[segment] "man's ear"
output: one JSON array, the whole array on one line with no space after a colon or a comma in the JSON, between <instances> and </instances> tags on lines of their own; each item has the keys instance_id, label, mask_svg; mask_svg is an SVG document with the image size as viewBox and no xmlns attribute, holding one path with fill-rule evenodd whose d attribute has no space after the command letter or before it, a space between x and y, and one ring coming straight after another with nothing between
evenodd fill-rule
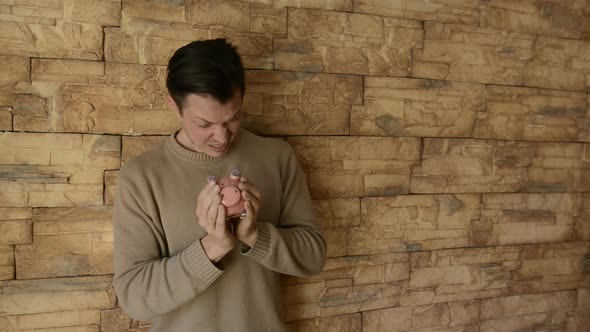
<instances>
[{"instance_id":1,"label":"man's ear","mask_svg":"<svg viewBox=\"0 0 590 332\"><path fill-rule=\"evenodd\" d=\"M175 113L179 121L182 121L182 118L181 113L176 103L170 95L167 95L167 101L169 106Z\"/></svg>"}]
</instances>

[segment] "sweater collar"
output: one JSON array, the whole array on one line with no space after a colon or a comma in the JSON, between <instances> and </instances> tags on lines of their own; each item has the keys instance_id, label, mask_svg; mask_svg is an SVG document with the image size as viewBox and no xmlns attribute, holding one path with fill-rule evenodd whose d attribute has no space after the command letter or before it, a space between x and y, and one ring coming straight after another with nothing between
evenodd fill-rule
<instances>
[{"instance_id":1,"label":"sweater collar","mask_svg":"<svg viewBox=\"0 0 590 332\"><path fill-rule=\"evenodd\" d=\"M166 145L171 152L176 156L186 160L198 163L205 164L210 164L218 162L224 160L236 150L236 146L240 139L243 134L241 128L236 137L235 137L229 150L224 156L220 157L212 157L204 153L195 151L188 149L183 146L177 141L176 136L179 131L175 132L167 138Z\"/></svg>"}]
</instances>

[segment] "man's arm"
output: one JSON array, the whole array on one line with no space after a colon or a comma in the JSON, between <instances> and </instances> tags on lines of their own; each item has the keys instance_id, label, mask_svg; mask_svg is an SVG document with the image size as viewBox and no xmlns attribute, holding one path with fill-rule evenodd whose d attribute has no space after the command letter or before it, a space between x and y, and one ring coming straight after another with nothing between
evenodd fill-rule
<instances>
[{"instance_id":1,"label":"man's arm","mask_svg":"<svg viewBox=\"0 0 590 332\"><path fill-rule=\"evenodd\" d=\"M281 171L282 175L283 193L281 199L281 214L278 227L270 223L256 222L256 241L251 248L245 245L241 247L242 253L254 259L268 268L281 273L298 276L310 276L320 273L325 263L326 244L320 229L315 223L314 211L304 173L298 162L290 146L288 155Z\"/></svg>"},{"instance_id":2,"label":"man's arm","mask_svg":"<svg viewBox=\"0 0 590 332\"><path fill-rule=\"evenodd\" d=\"M193 244L171 257L162 258L160 249L165 243L162 230L155 225L123 178L120 178L115 204L114 215L114 285L120 304L129 316L137 320L148 320L171 311L183 305L207 289L222 273L209 259L201 243L197 238Z\"/></svg>"}]
</instances>

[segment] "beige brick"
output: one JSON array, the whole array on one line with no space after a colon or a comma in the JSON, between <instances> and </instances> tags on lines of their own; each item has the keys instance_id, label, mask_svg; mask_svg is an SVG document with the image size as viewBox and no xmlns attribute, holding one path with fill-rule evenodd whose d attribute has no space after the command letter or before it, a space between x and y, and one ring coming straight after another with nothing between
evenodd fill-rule
<instances>
[{"instance_id":1,"label":"beige brick","mask_svg":"<svg viewBox=\"0 0 590 332\"><path fill-rule=\"evenodd\" d=\"M486 319L493 318L545 312L564 309L572 308L576 306L576 291L561 291L563 292L543 293L539 294L521 295L490 299L485 299L481 301L481 319Z\"/></svg>"},{"instance_id":2,"label":"beige brick","mask_svg":"<svg viewBox=\"0 0 590 332\"><path fill-rule=\"evenodd\" d=\"M472 81L482 83L509 85L523 85L527 60L533 58L533 43L536 37L531 34L514 33L510 32L506 33L496 29L483 28L472 26L459 25L436 22L425 22L425 37L423 50L415 51L413 55L412 76L414 77L455 81Z\"/></svg>"},{"instance_id":3,"label":"beige brick","mask_svg":"<svg viewBox=\"0 0 590 332\"><path fill-rule=\"evenodd\" d=\"M469 230L472 220L478 220L480 213L480 199L478 195L451 195L431 196L422 195L418 196L399 196L388 198L364 198L361 202L361 214L362 222L360 227L354 227L350 229L348 255L358 255L371 253L427 250L468 246L469 240Z\"/></svg>"},{"instance_id":4,"label":"beige brick","mask_svg":"<svg viewBox=\"0 0 590 332\"><path fill-rule=\"evenodd\" d=\"M412 328L412 308L388 308L379 310L363 312L362 315L362 331L405 331Z\"/></svg>"},{"instance_id":5,"label":"beige brick","mask_svg":"<svg viewBox=\"0 0 590 332\"><path fill-rule=\"evenodd\" d=\"M10 280L15 278L14 254L14 246L0 246L0 280ZM2 326L0 322L0 327Z\"/></svg>"},{"instance_id":6,"label":"beige brick","mask_svg":"<svg viewBox=\"0 0 590 332\"><path fill-rule=\"evenodd\" d=\"M330 199L314 200L314 204L316 216L316 222L322 227L327 229L330 228L343 228L345 229L351 226L358 226L360 223L360 200L357 198L343 198L339 199Z\"/></svg>"},{"instance_id":7,"label":"beige brick","mask_svg":"<svg viewBox=\"0 0 590 332\"><path fill-rule=\"evenodd\" d=\"M29 62L29 58L20 56L16 56L0 55L0 70L3 74L0 78L0 82L12 82L29 81L30 69Z\"/></svg>"},{"instance_id":8,"label":"beige brick","mask_svg":"<svg viewBox=\"0 0 590 332\"><path fill-rule=\"evenodd\" d=\"M13 119L12 108L8 107L0 107L0 130L10 131L14 130L12 125Z\"/></svg>"},{"instance_id":9,"label":"beige brick","mask_svg":"<svg viewBox=\"0 0 590 332\"><path fill-rule=\"evenodd\" d=\"M105 171L105 175L104 182L105 186L104 193L104 201L105 205L114 205L114 203L116 192L116 187L117 181L118 171Z\"/></svg>"},{"instance_id":10,"label":"beige brick","mask_svg":"<svg viewBox=\"0 0 590 332\"><path fill-rule=\"evenodd\" d=\"M30 220L8 220L6 221L0 221L0 246L32 243L32 224Z\"/></svg>"},{"instance_id":11,"label":"beige brick","mask_svg":"<svg viewBox=\"0 0 590 332\"><path fill-rule=\"evenodd\" d=\"M300 332L361 332L361 313L353 314L329 317L316 318L312 319L292 322L288 324L289 331Z\"/></svg>"},{"instance_id":12,"label":"beige brick","mask_svg":"<svg viewBox=\"0 0 590 332\"><path fill-rule=\"evenodd\" d=\"M105 136L70 134L2 133L0 137L0 145L6 152L0 156L0 163L5 164L1 168L6 185L1 186L1 193L0 198L5 197L6 203L0 206L23 207L49 207L83 205L101 205L103 193L103 173L105 169L117 169L120 165L120 138L112 136Z\"/></svg>"},{"instance_id":13,"label":"beige brick","mask_svg":"<svg viewBox=\"0 0 590 332\"><path fill-rule=\"evenodd\" d=\"M326 10L341 11L352 11L353 5L353 0L249 0L246 2L261 4L268 4L273 5L276 7L284 7L305 8L322 9Z\"/></svg>"},{"instance_id":14,"label":"beige brick","mask_svg":"<svg viewBox=\"0 0 590 332\"><path fill-rule=\"evenodd\" d=\"M480 301L465 301L463 302L450 302L448 303L450 314L450 325L474 324L478 322L480 318Z\"/></svg>"},{"instance_id":15,"label":"beige brick","mask_svg":"<svg viewBox=\"0 0 590 332\"><path fill-rule=\"evenodd\" d=\"M42 278L84 275L98 275L112 273L112 207L88 207L81 208L35 209L33 218L35 229L33 243L29 245L20 245L16 247L16 260L18 268L17 275L18 279Z\"/></svg>"},{"instance_id":16,"label":"beige brick","mask_svg":"<svg viewBox=\"0 0 590 332\"><path fill-rule=\"evenodd\" d=\"M277 36L286 37L287 29L287 8L278 8L260 4L253 4L251 7L251 26L250 30L253 32L264 33L269 33Z\"/></svg>"},{"instance_id":17,"label":"beige brick","mask_svg":"<svg viewBox=\"0 0 590 332\"><path fill-rule=\"evenodd\" d=\"M108 25L115 26L120 25L121 15L121 0L105 0L101 1L85 0L66 0L65 7L66 16L68 20L74 22L93 23L103 25L103 26Z\"/></svg>"},{"instance_id":18,"label":"beige brick","mask_svg":"<svg viewBox=\"0 0 590 332\"><path fill-rule=\"evenodd\" d=\"M587 116L588 102L587 94L552 90L514 87L492 86L487 86L486 97L486 109L478 111L474 135L479 138L501 139L508 140L549 141L590 141L590 131L585 125L590 119L590 112Z\"/></svg>"},{"instance_id":19,"label":"beige brick","mask_svg":"<svg viewBox=\"0 0 590 332\"><path fill-rule=\"evenodd\" d=\"M0 207L0 219L1 221L6 220L18 220L31 219L32 215L32 209L30 208L20 208Z\"/></svg>"},{"instance_id":20,"label":"beige brick","mask_svg":"<svg viewBox=\"0 0 590 332\"><path fill-rule=\"evenodd\" d=\"M348 314L365 311L392 307L398 305L398 290L396 284L384 283L376 284L363 285L352 287L336 287L326 289L320 300L321 316L324 317L344 314Z\"/></svg>"},{"instance_id":21,"label":"beige brick","mask_svg":"<svg viewBox=\"0 0 590 332\"><path fill-rule=\"evenodd\" d=\"M529 192L551 192L584 191L590 183L585 171L587 166L581 144L520 142L506 141L443 139L435 139L425 138L421 165L412 168L411 192L418 193L443 192L513 192L521 190Z\"/></svg>"},{"instance_id":22,"label":"beige brick","mask_svg":"<svg viewBox=\"0 0 590 332\"><path fill-rule=\"evenodd\" d=\"M582 193L582 199L581 214L576 220L575 228L576 232L576 238L584 240L590 240L590 194Z\"/></svg>"},{"instance_id":23,"label":"beige brick","mask_svg":"<svg viewBox=\"0 0 590 332\"><path fill-rule=\"evenodd\" d=\"M411 49L421 46L423 35L421 26L419 22L359 14L313 10L289 9L288 20L288 39L275 39L275 69L316 72L346 73L364 75L399 76L409 76L411 64Z\"/></svg>"},{"instance_id":24,"label":"beige brick","mask_svg":"<svg viewBox=\"0 0 590 332\"><path fill-rule=\"evenodd\" d=\"M16 322L18 331L19 330L46 329L53 328L57 330L57 328L68 327L72 329L75 327L82 329L82 325L96 325L100 323L100 311L96 310L76 310L72 311L64 311L47 313L29 314L8 317L11 321L13 318Z\"/></svg>"},{"instance_id":25,"label":"beige brick","mask_svg":"<svg viewBox=\"0 0 590 332\"><path fill-rule=\"evenodd\" d=\"M457 23L474 25L478 25L480 16L478 8L480 0L468 1L458 1L446 0L438 1L416 0L356 0L354 3L354 12L378 15L382 15L401 18L431 21L439 21L447 23Z\"/></svg>"},{"instance_id":26,"label":"beige brick","mask_svg":"<svg viewBox=\"0 0 590 332\"><path fill-rule=\"evenodd\" d=\"M19 6L24 6L36 8L44 8L59 9L63 9L63 4L64 0L12 0L13 4Z\"/></svg>"},{"instance_id":27,"label":"beige brick","mask_svg":"<svg viewBox=\"0 0 590 332\"><path fill-rule=\"evenodd\" d=\"M333 257L346 256L347 252L348 240L348 233L346 229L329 229L324 228L323 231L324 235L327 245L327 251L326 253L327 257Z\"/></svg>"},{"instance_id":28,"label":"beige brick","mask_svg":"<svg viewBox=\"0 0 590 332\"><path fill-rule=\"evenodd\" d=\"M211 28L211 38L226 38L228 42L237 47L239 53L240 53L243 64L246 69L277 69L273 66L275 59L273 52L273 47L274 39L269 35L265 34L253 33L235 32Z\"/></svg>"},{"instance_id":29,"label":"beige brick","mask_svg":"<svg viewBox=\"0 0 590 332\"><path fill-rule=\"evenodd\" d=\"M336 135L349 133L349 120L351 108L355 105L360 105L362 101L362 80L359 76L262 71L250 71L246 73L247 87L244 103L247 116L243 125L255 132L266 135Z\"/></svg>"},{"instance_id":30,"label":"beige brick","mask_svg":"<svg viewBox=\"0 0 590 332\"><path fill-rule=\"evenodd\" d=\"M185 15L185 5L183 1L174 1L156 2L148 0L122 0L122 15L125 19L132 18L163 21L184 21Z\"/></svg>"},{"instance_id":31,"label":"beige brick","mask_svg":"<svg viewBox=\"0 0 590 332\"><path fill-rule=\"evenodd\" d=\"M241 31L249 31L251 26L251 4L244 2L224 1L202 0L189 0L185 2L186 10L186 15L187 21L209 26L209 25L225 27Z\"/></svg>"},{"instance_id":32,"label":"beige brick","mask_svg":"<svg viewBox=\"0 0 590 332\"><path fill-rule=\"evenodd\" d=\"M574 238L575 217L579 215L578 207L581 199L580 195L554 193L556 194L497 194L483 195L482 202L482 219L472 225L471 231L472 237L471 242L473 246L498 245L568 241Z\"/></svg>"},{"instance_id":33,"label":"beige brick","mask_svg":"<svg viewBox=\"0 0 590 332\"><path fill-rule=\"evenodd\" d=\"M9 55L21 55L36 57L65 58L73 59L100 60L103 54L102 47L102 30L100 26L95 24L65 22L60 20L54 25L42 25L22 23L6 21L0 22L0 41L3 46L3 53Z\"/></svg>"},{"instance_id":34,"label":"beige brick","mask_svg":"<svg viewBox=\"0 0 590 332\"><path fill-rule=\"evenodd\" d=\"M135 157L155 147L163 142L168 136L146 136L144 137L139 136L135 137L122 137L122 163L126 162Z\"/></svg>"},{"instance_id":35,"label":"beige brick","mask_svg":"<svg viewBox=\"0 0 590 332\"><path fill-rule=\"evenodd\" d=\"M451 316L449 306L445 303L439 303L424 307L419 307L414 309L412 315L412 326L415 328L428 328L444 326L448 326L451 320Z\"/></svg>"},{"instance_id":36,"label":"beige brick","mask_svg":"<svg viewBox=\"0 0 590 332\"><path fill-rule=\"evenodd\" d=\"M282 287L281 291L282 293L281 297L283 305L288 305L308 303L314 303L318 302L324 290L324 283L320 281L320 282L307 283L294 285L290 286Z\"/></svg>"},{"instance_id":37,"label":"beige brick","mask_svg":"<svg viewBox=\"0 0 590 332\"><path fill-rule=\"evenodd\" d=\"M126 34L119 28L104 28L104 56L106 61L112 62L139 63L139 43L138 39L130 35Z\"/></svg>"},{"instance_id":38,"label":"beige brick","mask_svg":"<svg viewBox=\"0 0 590 332\"><path fill-rule=\"evenodd\" d=\"M484 85L477 84L430 80L372 77L366 77L364 85L364 106L353 107L351 117L351 133L357 135L416 136L469 137L472 133L477 112L483 110L484 104Z\"/></svg>"},{"instance_id":39,"label":"beige brick","mask_svg":"<svg viewBox=\"0 0 590 332\"><path fill-rule=\"evenodd\" d=\"M157 92L163 94L167 94L166 81L166 66L145 65L107 62L105 65L105 73L104 77L107 85L116 87L138 89Z\"/></svg>"},{"instance_id":40,"label":"beige brick","mask_svg":"<svg viewBox=\"0 0 590 332\"><path fill-rule=\"evenodd\" d=\"M71 60L39 59L32 59L31 67L32 69L31 77L32 81L56 82L61 83L74 83L89 84L90 80L94 78L102 78L105 74L105 64L102 62L87 61Z\"/></svg>"},{"instance_id":41,"label":"beige brick","mask_svg":"<svg viewBox=\"0 0 590 332\"><path fill-rule=\"evenodd\" d=\"M63 278L40 280L9 281L3 283L3 292L0 296L0 310L7 315L18 315L77 310L92 310L113 308L117 302L111 287L112 276L101 276L99 277Z\"/></svg>"},{"instance_id":42,"label":"beige brick","mask_svg":"<svg viewBox=\"0 0 590 332\"><path fill-rule=\"evenodd\" d=\"M287 308L283 310L283 320L286 322L309 319L317 317L320 315L320 306L316 303L308 303L304 304L292 305L284 308Z\"/></svg>"},{"instance_id":43,"label":"beige brick","mask_svg":"<svg viewBox=\"0 0 590 332\"><path fill-rule=\"evenodd\" d=\"M590 91L590 55L590 44L582 40L560 39L540 36L536 41L534 51L534 61L527 64L524 82L526 86L543 87L541 88L581 91Z\"/></svg>"},{"instance_id":44,"label":"beige brick","mask_svg":"<svg viewBox=\"0 0 590 332\"><path fill-rule=\"evenodd\" d=\"M507 30L577 39L581 38L590 32L590 27L582 9L576 6L576 1L567 2L559 1L550 1L538 2L529 0L525 1L514 2L501 0L486 1L481 7L481 25L485 27L492 27ZM583 6L585 1L578 1L577 3Z\"/></svg>"},{"instance_id":45,"label":"beige brick","mask_svg":"<svg viewBox=\"0 0 590 332\"><path fill-rule=\"evenodd\" d=\"M132 325L132 321L125 313L120 307L115 309L105 310L101 311L100 316L100 326L102 332L114 332L123 331L127 329Z\"/></svg>"},{"instance_id":46,"label":"beige brick","mask_svg":"<svg viewBox=\"0 0 590 332\"><path fill-rule=\"evenodd\" d=\"M317 198L333 198L370 195L393 195L408 192L409 178L409 168L418 162L420 147L420 141L413 138L384 138L362 137L292 137L287 140L293 147L308 176L308 181L312 195ZM378 182L372 179L378 177Z\"/></svg>"}]
</instances>

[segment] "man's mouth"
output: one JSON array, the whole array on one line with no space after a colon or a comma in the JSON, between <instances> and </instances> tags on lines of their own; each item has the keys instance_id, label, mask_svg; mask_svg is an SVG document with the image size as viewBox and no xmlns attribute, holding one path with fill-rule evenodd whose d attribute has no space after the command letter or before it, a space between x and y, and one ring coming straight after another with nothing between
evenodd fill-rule
<instances>
[{"instance_id":1,"label":"man's mouth","mask_svg":"<svg viewBox=\"0 0 590 332\"><path fill-rule=\"evenodd\" d=\"M227 144L219 145L212 145L210 144L211 149L212 149L217 152L222 152L226 151L226 150L228 146Z\"/></svg>"}]
</instances>

